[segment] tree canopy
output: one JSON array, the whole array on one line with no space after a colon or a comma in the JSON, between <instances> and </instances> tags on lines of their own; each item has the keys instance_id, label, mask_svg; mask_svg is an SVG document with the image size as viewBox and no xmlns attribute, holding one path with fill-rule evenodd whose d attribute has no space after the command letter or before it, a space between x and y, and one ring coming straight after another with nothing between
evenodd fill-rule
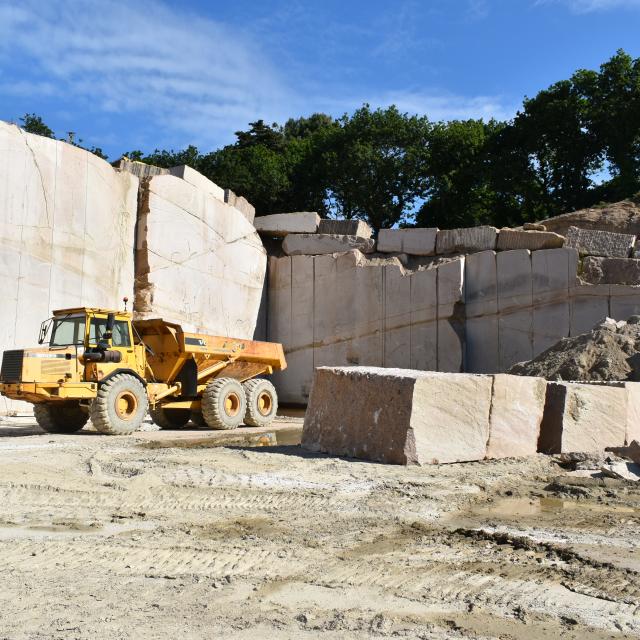
<instances>
[{"instance_id":1,"label":"tree canopy","mask_svg":"<svg viewBox=\"0 0 640 640\"><path fill-rule=\"evenodd\" d=\"M368 104L339 118L320 113L279 123L251 122L247 130L235 132L236 142L204 154L193 145L179 151L157 149L148 155L138 150L125 153L129 158L165 167L188 164L221 186L230 188L253 203L259 215L279 212L313 210L324 216L365 219L376 229L398 225L438 226L444 228L482 224L515 225L606 201L628 198L640 191L640 61L620 50L597 70L580 70L523 101L522 107L511 121L457 120L433 123L428 117L405 114L394 107L372 109ZM53 138L53 132L36 114L28 114L22 120L25 130Z\"/></svg>"}]
</instances>

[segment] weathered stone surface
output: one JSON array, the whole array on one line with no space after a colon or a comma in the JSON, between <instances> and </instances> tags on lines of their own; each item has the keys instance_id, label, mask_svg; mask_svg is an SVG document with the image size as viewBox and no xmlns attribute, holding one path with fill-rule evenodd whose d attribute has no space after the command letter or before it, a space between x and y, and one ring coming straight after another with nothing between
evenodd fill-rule
<instances>
[{"instance_id":1,"label":"weathered stone surface","mask_svg":"<svg viewBox=\"0 0 640 640\"><path fill-rule=\"evenodd\" d=\"M351 220L343 220L321 219L319 224L318 231L319 234L356 236L363 238L371 238L372 234L372 229L365 221L353 219Z\"/></svg>"},{"instance_id":2,"label":"weathered stone surface","mask_svg":"<svg viewBox=\"0 0 640 640\"><path fill-rule=\"evenodd\" d=\"M494 251L486 251L468 255L465 260L465 281L464 285L466 318L465 335L466 356L465 361L465 371L476 373L490 373L498 371L499 366L497 282L496 255Z\"/></svg>"},{"instance_id":3,"label":"weathered stone surface","mask_svg":"<svg viewBox=\"0 0 640 640\"><path fill-rule=\"evenodd\" d=\"M289 234L315 234L318 230L320 220L320 216L314 212L298 212L294 213L284 213L255 217L254 224L257 231L266 235L277 237L283 237Z\"/></svg>"},{"instance_id":4,"label":"weathered stone surface","mask_svg":"<svg viewBox=\"0 0 640 640\"><path fill-rule=\"evenodd\" d=\"M569 227L574 226L584 229L606 231L639 236L640 232L640 200L628 200L573 212L565 214L542 221L549 231L553 231L565 236Z\"/></svg>"},{"instance_id":5,"label":"weathered stone surface","mask_svg":"<svg viewBox=\"0 0 640 640\"><path fill-rule=\"evenodd\" d=\"M149 178L143 185L138 213L136 257L136 281L135 310L140 318L159 317L179 323L187 330L251 339L255 328L262 292L267 256L253 227L239 211L189 183L171 175Z\"/></svg>"},{"instance_id":6,"label":"weathered stone surface","mask_svg":"<svg viewBox=\"0 0 640 640\"><path fill-rule=\"evenodd\" d=\"M623 320L635 315L640 314L640 286L622 285L613 284L609 286L609 315L616 319ZM608 286L606 285L593 285L596 286Z\"/></svg>"},{"instance_id":7,"label":"weathered stone surface","mask_svg":"<svg viewBox=\"0 0 640 640\"><path fill-rule=\"evenodd\" d=\"M499 371L506 371L515 363L531 359L533 354L533 318L532 307L533 293L531 253L527 250L500 251L496 256L497 272L499 324Z\"/></svg>"},{"instance_id":8,"label":"weathered stone surface","mask_svg":"<svg viewBox=\"0 0 640 640\"><path fill-rule=\"evenodd\" d=\"M396 464L425 464L484 459L489 432L489 417L492 385L489 377L366 367L332 368L316 369L308 410L305 417L302 444L306 449Z\"/></svg>"},{"instance_id":9,"label":"weathered stone surface","mask_svg":"<svg viewBox=\"0 0 640 640\"><path fill-rule=\"evenodd\" d=\"M186 165L180 165L169 169L169 173L172 175L182 179L203 191L224 202L225 202L224 190L196 170Z\"/></svg>"},{"instance_id":10,"label":"weathered stone surface","mask_svg":"<svg viewBox=\"0 0 640 640\"><path fill-rule=\"evenodd\" d=\"M544 416L541 427L540 451L546 453L587 452L601 452L607 447L624 446L626 436L627 412L627 391L622 387L561 382L547 383L547 392Z\"/></svg>"},{"instance_id":11,"label":"weathered stone surface","mask_svg":"<svg viewBox=\"0 0 640 640\"><path fill-rule=\"evenodd\" d=\"M543 418L545 403L546 381L541 378L498 374L493 377L493 382L489 438L487 450L487 458L498 458L534 455L537 451L541 423Z\"/></svg>"},{"instance_id":12,"label":"weathered stone surface","mask_svg":"<svg viewBox=\"0 0 640 640\"><path fill-rule=\"evenodd\" d=\"M627 393L627 414L625 438L625 443L628 447L634 441L640 442L640 382L625 382L624 386Z\"/></svg>"},{"instance_id":13,"label":"weathered stone surface","mask_svg":"<svg viewBox=\"0 0 640 640\"><path fill-rule=\"evenodd\" d=\"M379 231L378 240L378 251L386 253L405 253L411 255L431 256L435 254L436 237L438 232L438 228L411 228L409 229L383 229Z\"/></svg>"},{"instance_id":14,"label":"weathered stone surface","mask_svg":"<svg viewBox=\"0 0 640 640\"><path fill-rule=\"evenodd\" d=\"M238 210L246 217L249 222L253 224L255 219L255 207L248 202L244 197L236 195L231 189L224 189L224 201Z\"/></svg>"},{"instance_id":15,"label":"weathered stone surface","mask_svg":"<svg viewBox=\"0 0 640 640\"><path fill-rule=\"evenodd\" d=\"M524 223L522 228L526 231L547 231L547 229L545 225L540 223L531 223L527 222L529 223Z\"/></svg>"},{"instance_id":16,"label":"weathered stone surface","mask_svg":"<svg viewBox=\"0 0 640 640\"><path fill-rule=\"evenodd\" d=\"M635 236L626 234L581 229L576 227L569 227L566 235L565 246L577 249L580 255L584 255L625 258L630 255L635 243Z\"/></svg>"},{"instance_id":17,"label":"weathered stone surface","mask_svg":"<svg viewBox=\"0 0 640 640\"><path fill-rule=\"evenodd\" d=\"M169 169L155 166L139 161L132 161L124 157L118 161L113 163L112 166L117 169L133 174L139 178L155 176L156 175L165 175L170 173Z\"/></svg>"},{"instance_id":18,"label":"weathered stone surface","mask_svg":"<svg viewBox=\"0 0 640 640\"><path fill-rule=\"evenodd\" d=\"M374 251L375 247L375 241L371 238L363 238L355 236L319 234L304 234L290 233L284 239L282 246L283 251L288 255L319 255L345 252L357 249L364 253L370 253Z\"/></svg>"},{"instance_id":19,"label":"weathered stone surface","mask_svg":"<svg viewBox=\"0 0 640 640\"><path fill-rule=\"evenodd\" d=\"M581 277L585 282L593 284L619 284L636 285L640 284L640 260L631 258L607 258L591 256L586 256L583 261L583 266Z\"/></svg>"},{"instance_id":20,"label":"weathered stone surface","mask_svg":"<svg viewBox=\"0 0 640 640\"><path fill-rule=\"evenodd\" d=\"M576 336L591 330L597 324L610 315L610 310L609 299L610 289L609 285L591 285L575 284L570 289L570 336Z\"/></svg>"},{"instance_id":21,"label":"weathered stone surface","mask_svg":"<svg viewBox=\"0 0 640 640\"><path fill-rule=\"evenodd\" d=\"M564 243L564 237L552 232L539 231L519 230L504 228L499 231L497 243L497 250L508 250L521 249L536 250L558 248L562 247Z\"/></svg>"},{"instance_id":22,"label":"weathered stone surface","mask_svg":"<svg viewBox=\"0 0 640 640\"><path fill-rule=\"evenodd\" d=\"M117 171L105 161L88 152L68 144L28 133L9 123L0 122L0 268L0 290L3 294L0 309L0 350L33 345L37 339L40 322L50 316L51 310L82 305L121 308L123 295L133 299L133 251L138 180L132 173ZM13 407L2 399L0 411Z\"/></svg>"},{"instance_id":23,"label":"weathered stone surface","mask_svg":"<svg viewBox=\"0 0 640 640\"><path fill-rule=\"evenodd\" d=\"M480 226L476 227L445 230L439 230L437 233L436 248L436 254L463 253L470 253L478 251L491 250L495 250L496 248L498 233L498 229L490 226Z\"/></svg>"}]
</instances>

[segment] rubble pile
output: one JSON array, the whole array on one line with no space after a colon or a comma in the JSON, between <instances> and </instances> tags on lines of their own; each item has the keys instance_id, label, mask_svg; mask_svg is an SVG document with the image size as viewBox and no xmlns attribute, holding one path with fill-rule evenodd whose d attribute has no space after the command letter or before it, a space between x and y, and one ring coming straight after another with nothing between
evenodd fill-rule
<instances>
[{"instance_id":1,"label":"rubble pile","mask_svg":"<svg viewBox=\"0 0 640 640\"><path fill-rule=\"evenodd\" d=\"M583 381L640 381L640 316L634 315L626 321L616 321L608 317L590 331L574 337L563 339L530 361L518 363L509 370L511 374L542 377L548 380Z\"/></svg>"}]
</instances>

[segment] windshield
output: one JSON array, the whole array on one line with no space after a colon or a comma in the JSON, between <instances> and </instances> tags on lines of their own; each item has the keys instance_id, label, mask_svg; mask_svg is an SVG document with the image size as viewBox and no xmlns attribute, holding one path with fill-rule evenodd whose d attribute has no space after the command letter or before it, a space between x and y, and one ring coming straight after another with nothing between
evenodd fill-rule
<instances>
[{"instance_id":1,"label":"windshield","mask_svg":"<svg viewBox=\"0 0 640 640\"><path fill-rule=\"evenodd\" d=\"M60 318L54 318L50 342L50 346L59 346L80 345L84 344L85 332L85 314L79 315L71 315Z\"/></svg>"}]
</instances>

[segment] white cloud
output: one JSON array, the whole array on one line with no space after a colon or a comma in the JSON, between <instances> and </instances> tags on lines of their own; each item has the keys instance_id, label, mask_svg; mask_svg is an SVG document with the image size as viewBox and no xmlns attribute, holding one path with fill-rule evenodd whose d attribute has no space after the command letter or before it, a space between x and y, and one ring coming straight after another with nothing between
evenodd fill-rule
<instances>
[{"instance_id":1,"label":"white cloud","mask_svg":"<svg viewBox=\"0 0 640 640\"><path fill-rule=\"evenodd\" d=\"M568 6L574 13L589 13L599 11L603 11L615 9L640 9L640 0L536 0L536 5L553 4L563 4Z\"/></svg>"},{"instance_id":2,"label":"white cloud","mask_svg":"<svg viewBox=\"0 0 640 640\"><path fill-rule=\"evenodd\" d=\"M187 137L196 136L209 142L228 137L237 128L256 118L275 119L283 117L296 99L260 49L245 35L216 22L172 8L159 2L126 3L109 0L69 0L63 3L44 3L36 0L0 5L0 68L10 69L19 61L30 72L15 85L15 78L2 78L2 91L23 94L31 89L34 96L41 95L42 88L86 102L103 111L120 113L135 112L148 116L150 122L173 127Z\"/></svg>"}]
</instances>

